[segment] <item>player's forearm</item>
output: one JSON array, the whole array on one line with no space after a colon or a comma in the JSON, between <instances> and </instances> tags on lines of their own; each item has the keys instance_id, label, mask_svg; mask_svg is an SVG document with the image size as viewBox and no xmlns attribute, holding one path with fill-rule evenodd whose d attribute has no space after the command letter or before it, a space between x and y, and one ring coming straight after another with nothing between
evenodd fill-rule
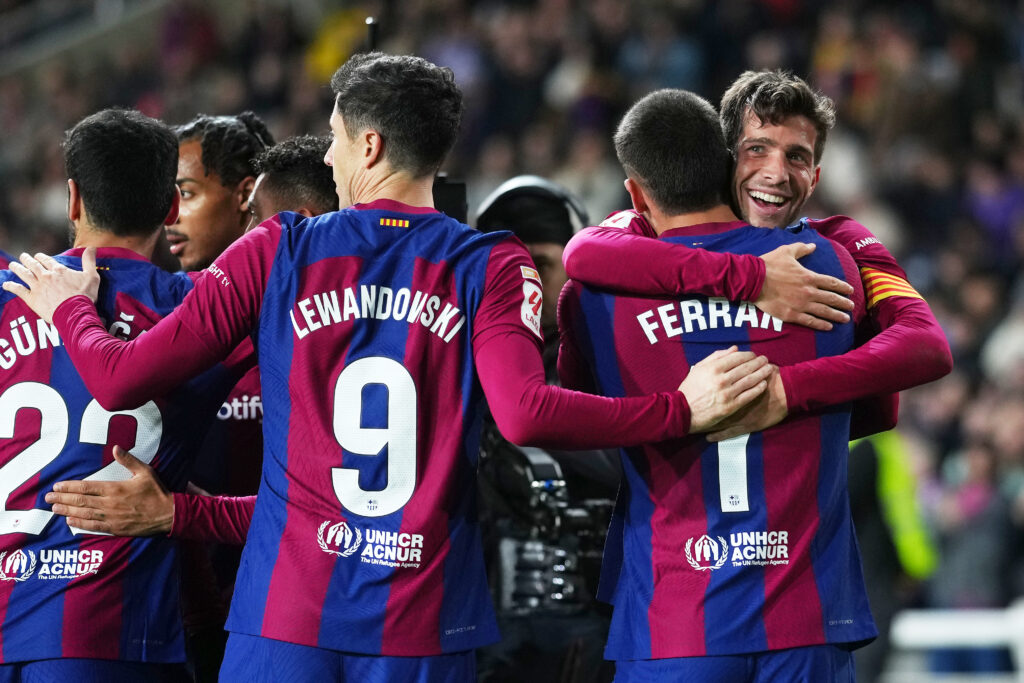
<instances>
[{"instance_id":1,"label":"player's forearm","mask_svg":"<svg viewBox=\"0 0 1024 683\"><path fill-rule=\"evenodd\" d=\"M239 497L215 496L206 496L182 493L174 493L174 516L170 536L179 539L196 540L236 545L244 545L252 517L257 496Z\"/></svg>"},{"instance_id":2,"label":"player's forearm","mask_svg":"<svg viewBox=\"0 0 1024 683\"><path fill-rule=\"evenodd\" d=\"M493 337L475 349L476 367L493 416L502 434L513 443L570 450L626 446L686 436L691 416L685 399L680 392L668 392L642 397L606 398L546 385L540 358L534 346L519 335L510 333Z\"/></svg>"},{"instance_id":3,"label":"player's forearm","mask_svg":"<svg viewBox=\"0 0 1024 683\"><path fill-rule=\"evenodd\" d=\"M709 252L645 237L620 228L590 227L575 235L565 247L563 261L569 277L591 285L636 294L703 294L709 296L723 296L731 300L756 300L764 283L766 263L756 256Z\"/></svg>"},{"instance_id":4,"label":"player's forearm","mask_svg":"<svg viewBox=\"0 0 1024 683\"><path fill-rule=\"evenodd\" d=\"M884 330L863 345L841 356L826 357L782 368L781 372L790 411L809 410L876 395L893 393L938 379L952 370L952 359L948 342L926 303L920 299L897 297L879 303L879 320Z\"/></svg>"},{"instance_id":5,"label":"player's forearm","mask_svg":"<svg viewBox=\"0 0 1024 683\"><path fill-rule=\"evenodd\" d=\"M172 316L131 342L121 340L106 332L93 304L87 297L79 296L65 302L54 312L54 323L76 369L90 392L106 410L122 410L134 408L155 397L166 393L188 378L213 365L218 359L189 328Z\"/></svg>"}]
</instances>

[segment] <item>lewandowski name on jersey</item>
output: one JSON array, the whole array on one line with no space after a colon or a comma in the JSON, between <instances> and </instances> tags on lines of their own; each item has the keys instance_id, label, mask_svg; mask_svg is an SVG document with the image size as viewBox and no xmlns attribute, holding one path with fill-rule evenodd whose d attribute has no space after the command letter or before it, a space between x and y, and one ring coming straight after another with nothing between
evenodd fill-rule
<instances>
[{"instance_id":1,"label":"lewandowski name on jersey","mask_svg":"<svg viewBox=\"0 0 1024 683\"><path fill-rule=\"evenodd\" d=\"M410 324L418 322L445 342L449 342L466 323L466 318L458 308L447 302L441 308L442 300L438 295L403 287L396 289L387 286L363 285L356 287L346 287L340 290L327 290L299 300L290 313L291 319L297 338L301 340L311 333L336 323L359 319L387 319L404 320Z\"/></svg>"}]
</instances>

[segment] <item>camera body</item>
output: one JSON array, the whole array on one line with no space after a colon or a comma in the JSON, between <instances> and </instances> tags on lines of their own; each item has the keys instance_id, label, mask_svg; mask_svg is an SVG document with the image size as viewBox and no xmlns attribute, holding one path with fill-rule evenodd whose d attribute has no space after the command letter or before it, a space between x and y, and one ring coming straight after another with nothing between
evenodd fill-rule
<instances>
[{"instance_id":1,"label":"camera body","mask_svg":"<svg viewBox=\"0 0 1024 683\"><path fill-rule=\"evenodd\" d=\"M489 534L496 545L491 569L492 585L499 612L512 615L526 615L540 612L570 614L584 611L592 602L600 567L603 546L614 501L603 499L572 500L560 465L552 454L541 449L514 446L495 432L483 450L481 476L484 482L486 503L501 502L486 506L491 516Z\"/></svg>"}]
</instances>

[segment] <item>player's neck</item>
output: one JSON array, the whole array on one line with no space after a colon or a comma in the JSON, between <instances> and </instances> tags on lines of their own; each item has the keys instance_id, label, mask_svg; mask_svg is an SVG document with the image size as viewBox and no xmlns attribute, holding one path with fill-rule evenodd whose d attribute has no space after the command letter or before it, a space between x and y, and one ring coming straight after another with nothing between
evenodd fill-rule
<instances>
[{"instance_id":1,"label":"player's neck","mask_svg":"<svg viewBox=\"0 0 1024 683\"><path fill-rule=\"evenodd\" d=\"M353 204L367 204L380 199L386 199L411 206L424 207L434 207L432 190L433 182L432 176L421 178L411 178L404 174L393 173L368 182L354 193Z\"/></svg>"},{"instance_id":2,"label":"player's neck","mask_svg":"<svg viewBox=\"0 0 1024 683\"><path fill-rule=\"evenodd\" d=\"M646 214L648 219L656 233L660 235L668 230L703 224L729 222L740 220L735 214L730 207L724 204L720 204L708 210L681 214L667 214L652 206Z\"/></svg>"},{"instance_id":3,"label":"player's neck","mask_svg":"<svg viewBox=\"0 0 1024 683\"><path fill-rule=\"evenodd\" d=\"M84 220L74 222L75 231L73 247L77 248L92 247L110 247L126 249L133 251L148 259L152 259L155 246L162 230L157 230L147 236L136 235L120 236L108 231L99 229Z\"/></svg>"}]
</instances>

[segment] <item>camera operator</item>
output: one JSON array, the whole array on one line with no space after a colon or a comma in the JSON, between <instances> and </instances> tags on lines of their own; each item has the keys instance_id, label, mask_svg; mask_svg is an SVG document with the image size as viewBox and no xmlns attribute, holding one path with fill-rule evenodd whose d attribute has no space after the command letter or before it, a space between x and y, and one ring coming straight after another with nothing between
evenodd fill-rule
<instances>
[{"instance_id":1,"label":"camera operator","mask_svg":"<svg viewBox=\"0 0 1024 683\"><path fill-rule=\"evenodd\" d=\"M611 608L594 601L603 543L621 471L616 451L559 452L517 447L504 439L491 422L485 429L480 466L481 515L488 555L489 578L503 638L500 643L481 649L477 657L480 682L527 681L561 683L610 681L614 672L602 656ZM543 289L541 324L545 339L544 360L548 383L557 383L556 363L558 348L556 313L559 294L568 277L562 264L562 250L575 231L589 224L583 205L562 187L539 176L518 176L503 183L480 205L475 227L483 231L510 230L524 242L536 265Z\"/></svg>"}]
</instances>

